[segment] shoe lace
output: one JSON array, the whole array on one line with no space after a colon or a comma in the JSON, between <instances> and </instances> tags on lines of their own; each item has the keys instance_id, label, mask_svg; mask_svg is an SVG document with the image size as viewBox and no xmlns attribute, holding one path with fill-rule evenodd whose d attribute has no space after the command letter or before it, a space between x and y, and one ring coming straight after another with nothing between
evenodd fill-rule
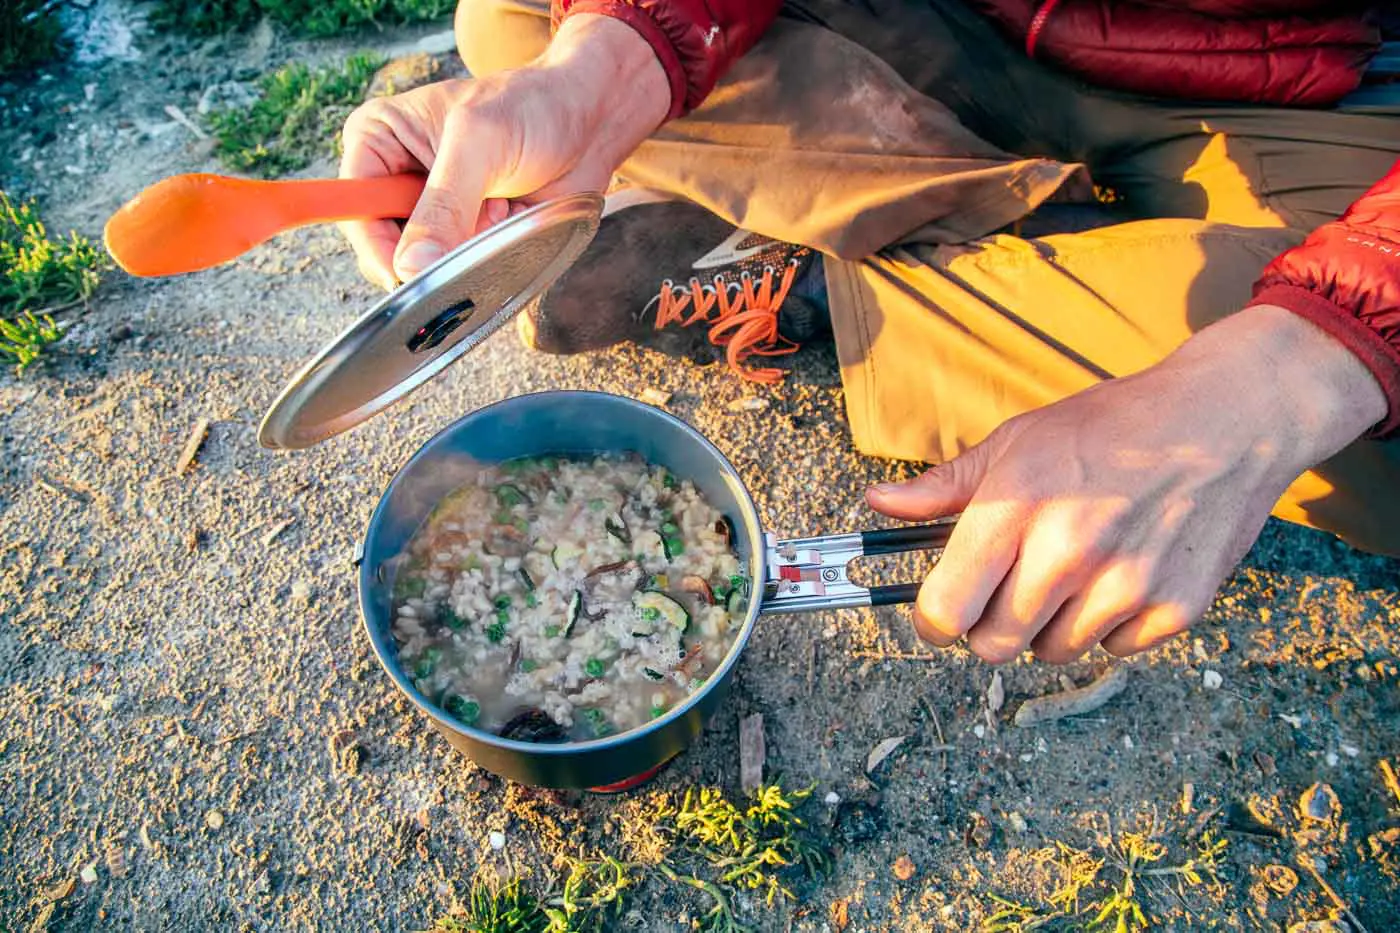
<instances>
[{"instance_id":1,"label":"shoe lace","mask_svg":"<svg viewBox=\"0 0 1400 933\"><path fill-rule=\"evenodd\" d=\"M747 271L742 272L737 284L717 274L709 284L702 284L697 277L691 277L686 285L678 285L668 278L661 284L655 327L660 330L674 323L686 327L699 323L707 325L709 342L726 349L727 364L743 379L764 384L776 384L787 375L783 369L749 365L752 358L788 355L799 349L799 344L784 337L778 332L778 314L798 272L798 263L795 259L788 262L780 278L769 265L757 280Z\"/></svg>"}]
</instances>

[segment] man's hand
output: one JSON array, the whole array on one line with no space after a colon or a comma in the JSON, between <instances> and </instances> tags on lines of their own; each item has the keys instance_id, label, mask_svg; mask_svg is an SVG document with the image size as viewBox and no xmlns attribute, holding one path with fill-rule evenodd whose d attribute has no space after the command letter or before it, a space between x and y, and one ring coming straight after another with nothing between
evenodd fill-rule
<instances>
[{"instance_id":1,"label":"man's hand","mask_svg":"<svg viewBox=\"0 0 1400 933\"><path fill-rule=\"evenodd\" d=\"M648 42L628 26L609 17L584 14L568 17L544 54L528 66L482 79L439 82L400 95L368 101L346 121L340 177L351 178L413 172L428 173L426 190L404 228L389 220L349 222L340 225L356 252L363 275L388 290L418 273L447 251L516 210L555 196L605 189L615 168L663 121L671 102L668 81Z\"/></svg>"},{"instance_id":2,"label":"man's hand","mask_svg":"<svg viewBox=\"0 0 1400 933\"><path fill-rule=\"evenodd\" d=\"M1100 643L1118 657L1144 650L1185 630L1207 609L1220 583L1252 545L1276 500L1299 474L1337 452L1386 416L1386 399L1371 375L1342 345L1287 310L1257 305L1202 331L1160 364L1139 374L1104 383L1051 406L1011 419L970 451L902 485L875 487L867 494L873 509L897 518L919 521L962 512L945 552L922 586L914 617L921 638L943 648L966 636L970 649L992 663L1007 663L1029 647L1044 661L1067 663Z\"/></svg>"}]
</instances>

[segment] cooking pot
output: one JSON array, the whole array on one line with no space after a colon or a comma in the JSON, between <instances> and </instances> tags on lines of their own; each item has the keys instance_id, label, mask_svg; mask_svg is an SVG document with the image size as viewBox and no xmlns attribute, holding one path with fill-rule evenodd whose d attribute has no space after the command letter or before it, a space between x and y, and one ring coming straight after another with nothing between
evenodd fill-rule
<instances>
[{"instance_id":1,"label":"cooking pot","mask_svg":"<svg viewBox=\"0 0 1400 933\"><path fill-rule=\"evenodd\" d=\"M764 530L757 510L734 467L712 443L685 423L657 408L618 395L560 390L507 399L461 417L422 447L392 480L372 516L364 540L359 569L360 605L370 641L387 674L454 747L488 770L521 783L558 788L599 788L651 773L694 740L726 694L733 672L760 614L912 602L919 588L914 584L862 588L847 579L847 562L858 556L943 546L953 525L948 523L785 541ZM595 740L554 745L513 740L463 725L418 690L400 664L392 631L394 578L412 536L442 499L469 479L479 467L521 457L588 455L607 452L635 453L693 483L711 505L729 518L735 530L735 549L752 585L742 623L727 656L698 690L663 716L635 730Z\"/></svg>"},{"instance_id":2,"label":"cooking pot","mask_svg":"<svg viewBox=\"0 0 1400 933\"><path fill-rule=\"evenodd\" d=\"M357 557L361 611L372 646L389 677L453 746L490 771L522 783L550 787L620 789L650 774L692 742L724 698L732 674L760 614L912 602L917 584L861 588L847 577L847 564L858 556L943 547L952 529L951 522L784 541L766 531L737 472L720 451L697 431L661 409L613 394L553 391L509 399L464 415L424 445L394 477L374 511ZM736 550L752 584L744 616L728 656L696 692L662 716L637 729L596 740L549 745L508 739L459 723L417 690L400 666L391 632L393 584L410 538L444 497L472 479L481 466L518 458L631 451L689 481L734 524ZM418 388L496 331L571 264L594 236L605 205L598 195L583 194L536 205L467 241L371 308L297 372L265 416L258 437L264 447L300 450L355 426Z\"/></svg>"}]
</instances>

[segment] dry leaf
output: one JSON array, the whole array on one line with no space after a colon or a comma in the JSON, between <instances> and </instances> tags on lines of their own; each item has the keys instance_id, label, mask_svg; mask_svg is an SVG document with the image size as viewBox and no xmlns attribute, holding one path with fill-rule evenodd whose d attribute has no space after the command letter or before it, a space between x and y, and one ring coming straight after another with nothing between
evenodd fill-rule
<instances>
[{"instance_id":1,"label":"dry leaf","mask_svg":"<svg viewBox=\"0 0 1400 933\"><path fill-rule=\"evenodd\" d=\"M871 773L905 741L907 737L902 735L887 738L878 743L867 756L866 772Z\"/></svg>"},{"instance_id":2,"label":"dry leaf","mask_svg":"<svg viewBox=\"0 0 1400 933\"><path fill-rule=\"evenodd\" d=\"M648 387L640 393L639 400L647 404L658 407L664 406L669 402L672 397L672 393L652 387Z\"/></svg>"},{"instance_id":3,"label":"dry leaf","mask_svg":"<svg viewBox=\"0 0 1400 933\"><path fill-rule=\"evenodd\" d=\"M899 881L907 881L912 878L916 870L913 861L906 855L902 855L897 859L892 867L893 874Z\"/></svg>"},{"instance_id":4,"label":"dry leaf","mask_svg":"<svg viewBox=\"0 0 1400 933\"><path fill-rule=\"evenodd\" d=\"M986 693L987 704L988 710L992 713L996 713L1004 706L1005 694L1002 676L1000 671L995 671Z\"/></svg>"}]
</instances>

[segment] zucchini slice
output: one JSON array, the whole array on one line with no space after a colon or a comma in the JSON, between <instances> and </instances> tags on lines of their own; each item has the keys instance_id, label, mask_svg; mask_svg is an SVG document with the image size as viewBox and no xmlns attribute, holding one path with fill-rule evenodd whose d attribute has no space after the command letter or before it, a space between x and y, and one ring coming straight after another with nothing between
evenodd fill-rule
<instances>
[{"instance_id":1,"label":"zucchini slice","mask_svg":"<svg viewBox=\"0 0 1400 933\"><path fill-rule=\"evenodd\" d=\"M576 562L584 555L584 549L573 545L560 544L555 546L551 554L552 560L556 569L563 569L566 564L572 562Z\"/></svg>"},{"instance_id":2,"label":"zucchini slice","mask_svg":"<svg viewBox=\"0 0 1400 933\"><path fill-rule=\"evenodd\" d=\"M583 596L580 591L575 590L569 599L566 609L566 621L561 633L564 638L570 637L579 618L582 614Z\"/></svg>"},{"instance_id":3,"label":"zucchini slice","mask_svg":"<svg viewBox=\"0 0 1400 933\"><path fill-rule=\"evenodd\" d=\"M681 604L662 593L649 591L633 594L633 604L642 622L664 622L669 624L679 632L684 633L690 625L690 615Z\"/></svg>"}]
</instances>

